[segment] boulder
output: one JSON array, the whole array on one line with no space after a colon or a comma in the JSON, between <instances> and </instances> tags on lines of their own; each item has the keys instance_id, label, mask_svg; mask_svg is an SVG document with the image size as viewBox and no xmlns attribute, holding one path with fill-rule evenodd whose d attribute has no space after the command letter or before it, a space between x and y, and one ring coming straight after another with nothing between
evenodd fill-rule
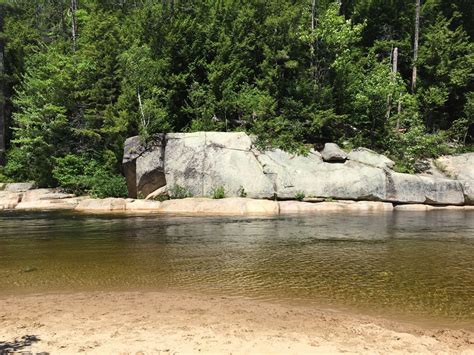
<instances>
[{"instance_id":1,"label":"boulder","mask_svg":"<svg viewBox=\"0 0 474 355\"><path fill-rule=\"evenodd\" d=\"M464 198L462 184L458 181L447 179L443 179L391 172L386 172L387 182L385 201L401 203L430 204L445 204L460 205L464 203Z\"/></svg>"},{"instance_id":2,"label":"boulder","mask_svg":"<svg viewBox=\"0 0 474 355\"><path fill-rule=\"evenodd\" d=\"M447 177L459 180L462 184L466 203L474 204L474 152L450 156L442 156L434 161L434 165Z\"/></svg>"},{"instance_id":3,"label":"boulder","mask_svg":"<svg viewBox=\"0 0 474 355\"><path fill-rule=\"evenodd\" d=\"M252 143L250 137L244 133L240 132L225 133L219 132L198 132L189 134L179 133L167 135L165 162L165 174L169 192L178 187L190 192L191 196L211 196L216 188L224 187L226 196L245 196L255 198L273 198L274 191L272 183L265 174L257 159L256 154L252 149Z\"/></svg>"},{"instance_id":4,"label":"boulder","mask_svg":"<svg viewBox=\"0 0 474 355\"><path fill-rule=\"evenodd\" d=\"M279 206L277 202L268 200L260 200L245 198L231 198L219 199L197 198L188 198L184 199L170 200L161 203L160 212L171 214L188 214L213 215L233 215L237 216L254 215L260 215L271 216L278 215L279 211Z\"/></svg>"},{"instance_id":5,"label":"boulder","mask_svg":"<svg viewBox=\"0 0 474 355\"><path fill-rule=\"evenodd\" d=\"M104 212L121 211L125 211L127 202L125 199L119 198L107 198L105 199L87 199L80 201L75 210L85 212Z\"/></svg>"},{"instance_id":6,"label":"boulder","mask_svg":"<svg viewBox=\"0 0 474 355\"><path fill-rule=\"evenodd\" d=\"M333 143L326 143L323 150L321 152L322 157L324 161L329 162L343 162L347 159L347 155L337 144Z\"/></svg>"},{"instance_id":7,"label":"boulder","mask_svg":"<svg viewBox=\"0 0 474 355\"><path fill-rule=\"evenodd\" d=\"M275 189L276 196L281 199L293 199L299 194L303 193L306 198L326 198L362 200L380 200L384 198L385 194L386 180L384 172L380 169L355 162L347 161L343 164L337 164L325 163L317 152L312 151L306 156L296 156L277 149L272 151L268 151L258 156L258 160L263 167L265 173L271 180Z\"/></svg>"},{"instance_id":8,"label":"boulder","mask_svg":"<svg viewBox=\"0 0 474 355\"><path fill-rule=\"evenodd\" d=\"M3 190L3 191L14 192L23 192L34 189L36 187L36 183L34 182L26 182L22 183L7 183Z\"/></svg>"},{"instance_id":9,"label":"boulder","mask_svg":"<svg viewBox=\"0 0 474 355\"><path fill-rule=\"evenodd\" d=\"M395 164L392 160L381 154L379 154L369 149L365 148L358 148L351 151L348 155L348 159L354 161L361 163L379 168L392 169Z\"/></svg>"},{"instance_id":10,"label":"boulder","mask_svg":"<svg viewBox=\"0 0 474 355\"><path fill-rule=\"evenodd\" d=\"M144 144L139 136L129 138L125 141L123 163L124 174L126 178L129 193L129 197L135 198L139 196L145 197L152 192L166 184L164 172L164 160L165 138L165 134L157 134L151 139L149 143Z\"/></svg>"},{"instance_id":11,"label":"boulder","mask_svg":"<svg viewBox=\"0 0 474 355\"><path fill-rule=\"evenodd\" d=\"M16 192L0 191L0 210L7 210L14 209L22 199L22 193Z\"/></svg>"}]
</instances>

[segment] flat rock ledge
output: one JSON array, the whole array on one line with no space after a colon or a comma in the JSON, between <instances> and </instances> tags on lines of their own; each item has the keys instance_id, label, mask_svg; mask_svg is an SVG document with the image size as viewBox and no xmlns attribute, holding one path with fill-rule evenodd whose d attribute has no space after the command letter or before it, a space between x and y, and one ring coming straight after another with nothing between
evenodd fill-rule
<instances>
[{"instance_id":1,"label":"flat rock ledge","mask_svg":"<svg viewBox=\"0 0 474 355\"><path fill-rule=\"evenodd\" d=\"M474 205L459 206L449 205L445 206L420 204L414 204L394 205L390 202L370 201L352 201L348 200L307 202L291 200L287 201L275 201L271 200L234 197L220 199L202 198L190 198L166 200L161 202L151 200L115 198L95 199L85 196L77 197L50 189L39 189L22 193L0 192L0 210L29 211L70 211L86 213L124 213L137 214L150 213L172 215L229 216L270 216L303 214L329 213L333 212L388 213L394 211L424 212L442 210L467 211L474 211Z\"/></svg>"}]
</instances>

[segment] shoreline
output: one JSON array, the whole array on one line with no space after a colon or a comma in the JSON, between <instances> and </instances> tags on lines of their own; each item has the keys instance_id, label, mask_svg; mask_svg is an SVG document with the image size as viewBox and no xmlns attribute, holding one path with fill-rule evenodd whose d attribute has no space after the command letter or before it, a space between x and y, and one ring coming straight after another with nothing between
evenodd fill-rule
<instances>
[{"instance_id":1,"label":"shoreline","mask_svg":"<svg viewBox=\"0 0 474 355\"><path fill-rule=\"evenodd\" d=\"M92 292L52 293L0 296L0 342L11 342L27 335L34 335L39 339L23 349L35 352L68 353L85 352L89 354L118 353L162 353L167 354L190 353L282 353L339 353L348 351L354 353L378 352L383 353L404 353L408 352L425 353L440 352L474 354L474 332L470 330L428 327L423 327L402 321L389 320L379 317L355 314L351 312L299 305L292 305L221 296L195 294L188 292L164 291L127 292L117 291Z\"/></svg>"},{"instance_id":2,"label":"shoreline","mask_svg":"<svg viewBox=\"0 0 474 355\"><path fill-rule=\"evenodd\" d=\"M408 203L400 204L396 202L380 201L334 200L330 199L308 198L301 201L297 200L274 200L237 197L230 197L219 199L196 197L160 201L126 198L113 198L95 199L88 196L76 196L65 193L58 189L34 189L20 192L0 191L0 211L69 211L89 213L154 213L168 215L256 216L270 216L335 212L374 212L381 213L397 211L403 212L456 211L474 211L474 205L439 205Z\"/></svg>"}]
</instances>

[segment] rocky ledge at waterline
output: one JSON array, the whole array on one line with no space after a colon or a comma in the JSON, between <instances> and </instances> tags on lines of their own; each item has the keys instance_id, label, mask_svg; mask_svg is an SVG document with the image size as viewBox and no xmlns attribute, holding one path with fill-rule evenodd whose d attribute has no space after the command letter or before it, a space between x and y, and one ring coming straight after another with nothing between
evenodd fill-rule
<instances>
[{"instance_id":1,"label":"rocky ledge at waterline","mask_svg":"<svg viewBox=\"0 0 474 355\"><path fill-rule=\"evenodd\" d=\"M394 162L384 156L365 148L359 148L346 153L333 143L326 144L322 151L310 150L306 156L290 154L278 149L262 151L255 146L251 137L241 132L226 133L220 132L158 134L145 146L139 137L130 137L125 143L123 163L130 197L155 197L161 194L174 194L177 190L182 194L197 197L212 197L218 189L228 197L246 197L258 199L288 200L305 198L315 201L322 199L389 202L397 204L465 205L474 203L474 153L439 158L427 166L424 173L415 175L398 173L392 170Z\"/></svg>"},{"instance_id":2,"label":"rocky ledge at waterline","mask_svg":"<svg viewBox=\"0 0 474 355\"><path fill-rule=\"evenodd\" d=\"M338 212L390 212L394 210L407 211L447 210L474 211L474 205L466 206L435 206L415 204L399 205L395 206L391 203L378 201L334 201L310 202L289 200L283 201L234 197L220 199L202 198L190 198L166 200L161 202L152 200L115 198L95 199L86 196L78 197L62 192L57 189L38 189L24 190L16 188L12 192L7 184L7 190L0 191L0 210L31 211L66 210L91 213L155 213L173 215L194 215L213 216L217 215L226 216L276 216L282 214L311 213Z\"/></svg>"}]
</instances>

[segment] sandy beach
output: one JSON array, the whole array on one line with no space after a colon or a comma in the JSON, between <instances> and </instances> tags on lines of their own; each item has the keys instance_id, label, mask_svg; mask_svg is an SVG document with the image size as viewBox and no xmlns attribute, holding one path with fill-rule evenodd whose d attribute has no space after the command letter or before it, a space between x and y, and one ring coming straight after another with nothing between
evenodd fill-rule
<instances>
[{"instance_id":1,"label":"sandy beach","mask_svg":"<svg viewBox=\"0 0 474 355\"><path fill-rule=\"evenodd\" d=\"M251 300L173 292L85 292L75 293L20 295L0 297L0 348L4 350L21 345L28 338L32 345L20 349L35 352L47 352L51 354L71 354L75 353L98 354L296 354L320 353L439 353L474 354L474 335L472 331L457 329L434 329L330 310L275 304Z\"/></svg>"}]
</instances>

